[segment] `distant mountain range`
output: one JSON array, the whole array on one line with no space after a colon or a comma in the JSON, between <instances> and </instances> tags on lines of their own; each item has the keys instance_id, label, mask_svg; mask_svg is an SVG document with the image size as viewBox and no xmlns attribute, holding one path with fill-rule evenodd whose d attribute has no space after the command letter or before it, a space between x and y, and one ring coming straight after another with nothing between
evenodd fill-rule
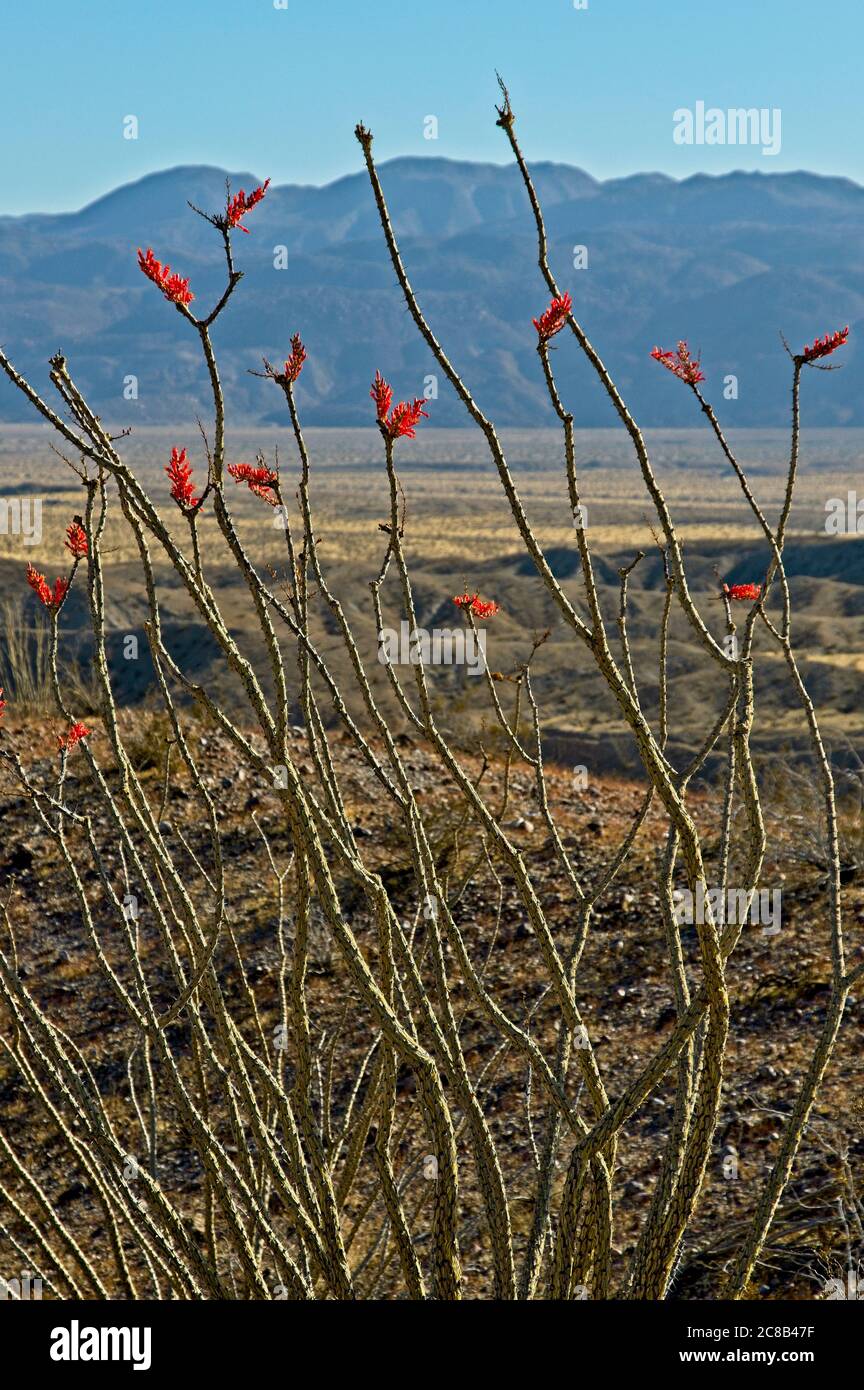
<instances>
[{"instance_id":1,"label":"distant mountain range","mask_svg":"<svg viewBox=\"0 0 864 1390\"><path fill-rule=\"evenodd\" d=\"M795 347L849 322L853 331L840 374L808 373L805 416L812 425L864 425L864 360L855 326L864 324L864 188L849 180L806 173L699 175L680 181L654 173L600 182L577 168L540 162L532 169L547 217L551 261L561 286L572 291L576 311L642 425L697 424L689 393L648 358L652 345L672 346L681 336L702 352L708 392L729 427L783 425L789 416L789 366L779 334ZM120 188L77 213L0 217L0 341L21 369L44 381L46 358L60 347L102 416L113 424L188 422L208 411L207 384L194 334L137 270L135 248L147 246L191 280L198 308L216 301L224 276L219 238L186 204L215 211L224 201L226 171L196 166L174 168ZM285 416L275 389L248 374L265 356L279 361L299 330L310 353L297 396L309 425L371 424L370 379L379 367L401 397L420 393L435 364L411 325L387 258L367 176L357 173L323 187L275 186L248 219L251 234L234 238L244 280L214 333L233 419L281 422ZM515 167L402 157L382 165L381 172L410 279L436 333L483 408L501 425L554 424L540 375L531 320L547 303L527 198ZM555 341L561 389L580 426L612 425L617 420L567 333ZM431 417L441 425L466 424L465 413L442 379ZM0 385L0 420L33 418L5 380ZM231 189L254 187L262 176L233 171ZM724 378L738 378L738 400L723 398ZM124 378L137 377L138 399L124 399ZM587 269L572 266L576 246L587 247ZM276 247L284 247L285 269L273 268Z\"/></svg>"}]
</instances>

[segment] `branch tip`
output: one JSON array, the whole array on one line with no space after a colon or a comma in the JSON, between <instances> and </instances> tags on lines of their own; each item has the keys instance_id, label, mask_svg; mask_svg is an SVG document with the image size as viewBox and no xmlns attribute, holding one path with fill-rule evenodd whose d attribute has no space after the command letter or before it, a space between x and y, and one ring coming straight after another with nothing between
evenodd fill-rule
<instances>
[{"instance_id":1,"label":"branch tip","mask_svg":"<svg viewBox=\"0 0 864 1390\"><path fill-rule=\"evenodd\" d=\"M498 114L497 125L503 128L508 129L512 127L515 121L515 117L512 108L508 89L501 76L496 69L496 77L503 99L502 105L494 107Z\"/></svg>"}]
</instances>

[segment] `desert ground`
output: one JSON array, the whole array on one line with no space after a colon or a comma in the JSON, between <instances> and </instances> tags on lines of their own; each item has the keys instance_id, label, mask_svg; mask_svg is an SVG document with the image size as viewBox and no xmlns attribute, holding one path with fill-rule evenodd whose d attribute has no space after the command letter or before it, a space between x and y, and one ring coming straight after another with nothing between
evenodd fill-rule
<instances>
[{"instance_id":1,"label":"desert ground","mask_svg":"<svg viewBox=\"0 0 864 1390\"><path fill-rule=\"evenodd\" d=\"M452 596L468 588L498 602L501 610L487 634L489 667L505 672L525 658L533 634L552 629L534 669L549 756L602 770L635 769L616 711L587 658L568 641L524 551L482 438L474 431L426 429L396 452L406 505L405 542L421 624L430 629L452 625ZM796 647L835 755L846 760L864 741L864 537L825 535L826 503L863 487L864 430L824 430L805 435L786 556L795 612ZM694 431L647 432L652 461L683 543L694 593L713 631L723 631L719 584L759 579L769 553L732 472L706 434ZM309 430L312 505L320 553L330 584L362 636L374 676L377 641L368 587L381 564L390 505L380 437L374 430ZM642 550L646 555L630 576L630 637L647 704L657 700L656 632L665 588L650 507L629 443L621 430L577 432L577 456L589 536L612 625L617 611L618 570ZM61 569L63 530L83 504L79 481L50 449L47 428L0 428L0 497L34 495L43 499L42 544L24 545L20 536L0 534L0 577L8 626L29 628L35 612L23 582L23 562ZM504 431L501 436L522 500L568 596L584 607L558 431ZM122 661L123 637L143 631L144 597L130 533L115 509L106 534L105 559L116 577L108 596L109 660L124 699L146 702L152 674L146 661ZM717 700L684 620L674 615L670 638L670 674L674 688L673 746L692 748ZM765 757L795 756L804 748L802 719L790 700L778 653L765 641L758 669L760 716L752 740ZM186 446L200 476L206 474L203 446L194 426L185 431L137 430L119 446L172 525L180 525L163 471L173 445ZM789 440L781 430L729 432L769 521L778 515L785 485ZM232 487L231 502L249 554L280 576L287 564L284 534L270 509L243 487ZM228 461L279 463L286 503L293 501L299 468L290 431L270 429L228 435ZM247 592L235 570L224 563L215 521L205 515L201 523L202 553L235 631L244 630ZM207 665L207 648L185 595L173 581L163 598L164 619L179 652L200 671ZM466 692L452 668L432 673L436 691L466 718ZM339 638L324 629L320 638L338 676L345 671ZM83 627L82 597L74 595L64 614L64 628Z\"/></svg>"},{"instance_id":2,"label":"desert ground","mask_svg":"<svg viewBox=\"0 0 864 1390\"><path fill-rule=\"evenodd\" d=\"M753 746L770 838L764 880L783 884L783 925L777 937L748 927L728 973L733 1021L721 1115L701 1203L673 1279L670 1298L710 1298L745 1228L809 1057L830 988L825 862L815 830L821 810L802 719L776 654L759 641ZM553 806L580 873L596 879L630 825L645 789L616 709L586 657L565 634L521 546L481 439L468 432L428 430L396 455L405 498L405 545L423 625L453 626L453 595L467 588L501 604L488 629L488 664L506 674L527 657L534 636L550 630L533 667ZM864 891L861 757L864 752L864 538L825 535L825 502L861 486L863 431L825 431L807 436L786 555L795 611L794 639L838 776L848 951L853 965L864 953ZM855 996L749 1297L812 1299L850 1258L849 1212L860 1226L864 1145L864 1004ZM13 904L32 903L32 917L16 942L24 978L84 1050L110 1112L120 1114L131 1040L103 980L89 967L55 851L34 832L25 799L0 784L0 879ZM656 807L639 832L633 854L598 912L580 974L580 999L614 1096L675 1021L654 884L661 834ZM83 503L76 477L50 450L46 429L0 429L0 497L38 495L44 501L41 543L0 535L4 640L0 645L0 681L12 696L5 729L29 767L49 775L57 723L50 706L36 605L23 577L28 559L50 575L64 571L63 530ZM215 962L239 1007L250 984L265 1024L276 1016L275 886L259 851L262 827L278 864L291 851L272 790L249 775L203 715L192 711L193 743L231 848L231 909L247 981L226 944ZM389 505L379 437L374 431L310 430L311 493L321 560L355 630L377 694L387 700L368 588L381 563ZM583 500L611 634L615 632L620 567L646 552L630 579L630 640L644 709L657 718L657 630L665 582L641 478L619 431L577 434ZM734 478L700 433L673 431L648 434L653 462L685 548L694 595L715 634L723 632L720 584L761 579L768 555ZM506 824L526 857L562 946L572 929L572 903L562 890L529 777L510 772L494 736L483 691L461 672L443 667L430 675L438 716L477 777L484 757L491 794L507 794ZM143 637L145 601L129 534L114 514L106 535L109 659L137 769L156 807L160 802L164 734ZM494 994L551 1054L558 1026L530 927L507 880L496 890L473 883L458 900L457 917L471 952L486 961ZM457 987L468 1063L478 1073L514 1200L516 1244L527 1236L536 1149L524 1066L514 1054L497 1055L494 1033L472 1017ZM504 430L502 438L521 497L569 597L584 603L557 433ZM338 1079L322 1103L336 1132L369 1034L325 927L316 924L309 991L322 1067ZM91 1193L58 1172L56 1138L8 1062L0 1059L0 1115L11 1144L26 1152L78 1240L108 1268L107 1232ZM671 1075L621 1139L612 1274L623 1272L651 1197L674 1094ZM409 848L334 721L331 736L352 825L407 920L414 913ZM722 698L677 614L670 633L670 758L683 763L715 717ZM180 665L231 703L234 695L177 581L161 568L165 636ZM393 1252L361 1219L373 1190L362 1173L345 1211L359 1287L366 1296L396 1296ZM195 433L151 429L121 442L122 451L174 527L180 527L163 472L173 445L185 445L203 476L203 448ZM200 1242L202 1173L175 1117L160 1137L159 1176ZM400 737L423 808L453 841L453 877L473 846L457 842L458 804L404 720ZM767 429L731 435L769 520L782 503L788 440ZM246 591L221 557L215 522L202 519L203 564L237 638L263 673L263 654L250 632ZM64 673L97 740L103 737L90 680L83 593L74 591L62 617ZM266 504L238 486L231 499L247 551L279 581L287 566L284 535ZM468 1297L489 1297L491 1272L477 1185L466 1149L466 1203L461 1234ZM293 498L298 465L287 430L229 434L228 460L279 462L285 499ZM181 769L162 808L166 827L206 860L206 837ZM707 844L716 842L720 812L708 765L693 789L693 810ZM409 1175L423 1159L410 1130L412 1083L399 1077L400 1169ZM321 649L340 679L347 669L341 644L322 614L317 620ZM159 946L145 928L141 949L158 976ZM683 932L688 972L697 970L696 934ZM293 715L300 772L308 775L298 709ZM386 617L400 618L395 588L384 591ZM141 637L138 660L124 659L124 638ZM372 927L360 914L355 929L370 952ZM86 797L82 768L74 768L71 794ZM416 1218L421 1225L426 1194L418 1180ZM181 1056L187 1045L179 1023L171 1040ZM566 1145L554 1181L560 1191Z\"/></svg>"}]
</instances>

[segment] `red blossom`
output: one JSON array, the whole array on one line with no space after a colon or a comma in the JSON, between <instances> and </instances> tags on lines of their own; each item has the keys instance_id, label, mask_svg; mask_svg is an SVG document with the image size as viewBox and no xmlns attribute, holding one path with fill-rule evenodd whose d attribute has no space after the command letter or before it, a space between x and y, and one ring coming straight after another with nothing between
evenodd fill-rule
<instances>
[{"instance_id":1,"label":"red blossom","mask_svg":"<svg viewBox=\"0 0 864 1390\"><path fill-rule=\"evenodd\" d=\"M58 749L69 752L83 739L89 736L92 731L87 728L82 722L77 721L73 722L67 734L62 734L58 735Z\"/></svg>"},{"instance_id":2,"label":"red blossom","mask_svg":"<svg viewBox=\"0 0 864 1390\"><path fill-rule=\"evenodd\" d=\"M695 386L706 379L702 372L699 358L692 358L686 341L682 340L677 344L677 350L662 350L655 346L651 353L651 357L659 362L681 380L688 384Z\"/></svg>"},{"instance_id":3,"label":"red blossom","mask_svg":"<svg viewBox=\"0 0 864 1390\"><path fill-rule=\"evenodd\" d=\"M47 607L51 606L52 596L50 587L44 574L37 571L32 564L28 563L27 572L27 582L37 595L41 602Z\"/></svg>"},{"instance_id":4,"label":"red blossom","mask_svg":"<svg viewBox=\"0 0 864 1390\"><path fill-rule=\"evenodd\" d=\"M4 713L7 706L7 702L3 697L3 688L0 688L0 718L2 718Z\"/></svg>"},{"instance_id":5,"label":"red blossom","mask_svg":"<svg viewBox=\"0 0 864 1390\"><path fill-rule=\"evenodd\" d=\"M568 291L561 297L553 298L548 308L541 314L540 318L532 320L540 341L545 343L563 329L571 312L572 306L572 298Z\"/></svg>"},{"instance_id":6,"label":"red blossom","mask_svg":"<svg viewBox=\"0 0 864 1390\"><path fill-rule=\"evenodd\" d=\"M376 369L375 379L370 390L370 396L376 403L376 418L381 429L392 440L402 437L413 439L421 417L428 418L428 413L422 408L426 403L425 398L415 398L413 403L401 401L391 408L393 392L390 386Z\"/></svg>"},{"instance_id":7,"label":"red blossom","mask_svg":"<svg viewBox=\"0 0 864 1390\"><path fill-rule=\"evenodd\" d=\"M169 264L163 265L154 257L152 249L148 247L145 254L138 247L138 259L139 267L148 278L159 287L166 299L178 305L188 305L195 297L189 288L189 279L171 273Z\"/></svg>"},{"instance_id":8,"label":"red blossom","mask_svg":"<svg viewBox=\"0 0 864 1390\"><path fill-rule=\"evenodd\" d=\"M423 408L426 398L419 398L410 403L400 402L393 408L388 428L392 438L405 437L411 439L415 438L415 431L421 417L428 418L428 413Z\"/></svg>"},{"instance_id":9,"label":"red blossom","mask_svg":"<svg viewBox=\"0 0 864 1390\"><path fill-rule=\"evenodd\" d=\"M228 466L228 473L239 483L245 482L253 493L274 507L278 505L278 498L272 489L278 480L278 474L264 466L255 466L245 463Z\"/></svg>"},{"instance_id":10,"label":"red blossom","mask_svg":"<svg viewBox=\"0 0 864 1390\"><path fill-rule=\"evenodd\" d=\"M307 357L307 353L299 334L295 333L291 340L291 354L284 364L284 376L288 382L295 382L299 376Z\"/></svg>"},{"instance_id":11,"label":"red blossom","mask_svg":"<svg viewBox=\"0 0 864 1390\"><path fill-rule=\"evenodd\" d=\"M171 459L165 470L171 484L170 495L184 510L194 508L199 500L192 477L192 467L187 460L187 453L185 448L178 451L177 447L172 447Z\"/></svg>"},{"instance_id":12,"label":"red blossom","mask_svg":"<svg viewBox=\"0 0 864 1390\"><path fill-rule=\"evenodd\" d=\"M762 585L755 583L734 584L730 586L724 583L723 588L724 594L733 601L756 601L761 597Z\"/></svg>"},{"instance_id":13,"label":"red blossom","mask_svg":"<svg viewBox=\"0 0 864 1390\"><path fill-rule=\"evenodd\" d=\"M376 404L376 414L379 424L385 425L392 400L392 389L381 375L380 371L376 370L375 379L369 394Z\"/></svg>"},{"instance_id":14,"label":"red blossom","mask_svg":"<svg viewBox=\"0 0 864 1390\"><path fill-rule=\"evenodd\" d=\"M242 224L243 217L249 212L263 199L270 184L269 177L263 185L256 187L248 196L242 188L233 197L229 197L226 208L226 220L229 227L236 228L247 234L249 229Z\"/></svg>"},{"instance_id":15,"label":"red blossom","mask_svg":"<svg viewBox=\"0 0 864 1390\"><path fill-rule=\"evenodd\" d=\"M58 577L55 581L53 592L45 576L28 563L27 572L27 582L34 591L42 604L51 610L58 611L64 600L69 588L69 580L64 577Z\"/></svg>"},{"instance_id":16,"label":"red blossom","mask_svg":"<svg viewBox=\"0 0 864 1390\"><path fill-rule=\"evenodd\" d=\"M798 359L801 363L809 363L829 355L848 342L849 327L847 326L831 334L826 333L823 339L817 337L811 345L805 346Z\"/></svg>"},{"instance_id":17,"label":"red blossom","mask_svg":"<svg viewBox=\"0 0 864 1390\"><path fill-rule=\"evenodd\" d=\"M65 548L70 551L74 559L79 560L85 557L88 553L88 544L87 537L82 525L74 520L66 530L67 539L65 543Z\"/></svg>"},{"instance_id":18,"label":"red blossom","mask_svg":"<svg viewBox=\"0 0 864 1390\"><path fill-rule=\"evenodd\" d=\"M499 605L494 601L487 601L481 600L478 593L471 594L466 591L463 595L453 596L453 602L459 607L470 612L477 618L485 619L493 616L499 612Z\"/></svg>"}]
</instances>

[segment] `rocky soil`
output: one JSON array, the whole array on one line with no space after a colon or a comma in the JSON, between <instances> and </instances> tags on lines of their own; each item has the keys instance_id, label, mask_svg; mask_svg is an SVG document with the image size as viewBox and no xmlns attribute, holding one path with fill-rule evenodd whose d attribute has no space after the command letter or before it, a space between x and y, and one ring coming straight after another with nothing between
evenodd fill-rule
<instances>
[{"instance_id":1,"label":"rocky soil","mask_svg":"<svg viewBox=\"0 0 864 1390\"><path fill-rule=\"evenodd\" d=\"M694 1299L716 1297L725 1263L738 1247L815 1043L829 994L830 971L824 869L806 861L794 806L770 821L771 841L762 882L782 888L782 927L776 936L747 925L728 969L733 1014L721 1116L701 1203L675 1276L672 1297ZM0 894L10 905L21 975L42 1005L80 1047L133 1153L142 1146L131 1120L126 1062L134 1042L127 1022L97 969L58 853L36 827L28 804L4 768L0 772ZM850 1001L843 1030L752 1291L755 1297L819 1298L826 1278L861 1256L861 1219L864 1214L864 1001L861 987ZM597 910L579 973L578 998L612 1100L664 1041L674 1022L674 1005L653 872L663 837L662 817L652 809L624 868ZM278 969L275 883L262 842L263 831L278 868L287 867L290 846L272 789L242 766L217 731L199 722L192 744L218 805L231 887L231 922L262 1019L275 1020ZM511 883L482 871L457 897L455 918L497 1001L553 1056L558 1022L539 951ZM481 1094L504 1165L518 1241L530 1227L534 1145L545 1123L542 1099L534 1094L528 1126L525 1065L510 1052L496 1058L499 1039L456 980L453 997L472 1076L485 1072ZM101 1252L106 1241L101 1212L69 1163L68 1156L5 1051L0 1057L0 1126L87 1250ZM367 1013L355 1003L337 951L316 911L309 988L313 1035L325 1070L332 1074L331 1123L337 1132L357 1069L374 1036ZM590 885L625 834L643 796L638 782L606 779L578 788L569 769L548 769L551 803L580 875ZM337 739L334 752L362 853L384 880L421 947L423 927L404 840L359 754ZM675 1079L670 1077L623 1131L615 1180L615 1286L620 1286L652 1192L671 1118ZM503 821L522 851L563 950L576 916L526 776L514 773ZM460 832L457 801L422 746L403 746L421 805L448 845L450 886L461 883L477 846ZM159 1179L197 1231L201 1228L201 1165L168 1108L160 1140ZM163 834L194 874L180 839L206 865L209 849L195 794L182 770L173 774L163 816ZM465 1208L462 1242L468 1297L489 1296L488 1246L470 1159L463 1153ZM52 720L19 717L10 707L2 737L38 775L49 776L55 762L56 726ZM162 801L162 727L152 715L123 715L135 759L155 807ZM849 955L854 962L864 950L864 882L850 865L844 888ZM403 1173L423 1156L412 1120L412 1079L400 1077L400 1109L406 1131L395 1158ZM140 930L144 966L167 1006L172 985L145 916ZM231 1001L243 1017L243 993L229 943L215 958ZM716 833L717 806L706 790L696 789L693 807L709 848ZM90 805L87 768L80 751L70 759L72 804ZM21 1263L2 1228L21 1226L0 1200L0 1273ZM95 809L95 824L111 870L121 873L104 813ZM504 765L492 761L482 782L493 804L504 792ZM91 870L86 884L111 952L109 917L99 907L102 889ZM373 935L358 903L351 922L365 950L374 955ZM361 1231L351 1257L375 1271L373 1241ZM369 1180L363 1166L348 1205L348 1224L361 1209ZM694 930L681 928L692 982L700 979ZM26 1194L0 1158L0 1180L26 1204ZM171 1043L181 1060L189 1044L180 1022L171 1031ZM106 736L92 720L94 753L107 762ZM294 739L301 771L311 773L301 731ZM387 1296L392 1267L377 1271L377 1294ZM11 1024L0 1003L0 1030L11 1040Z\"/></svg>"}]
</instances>

